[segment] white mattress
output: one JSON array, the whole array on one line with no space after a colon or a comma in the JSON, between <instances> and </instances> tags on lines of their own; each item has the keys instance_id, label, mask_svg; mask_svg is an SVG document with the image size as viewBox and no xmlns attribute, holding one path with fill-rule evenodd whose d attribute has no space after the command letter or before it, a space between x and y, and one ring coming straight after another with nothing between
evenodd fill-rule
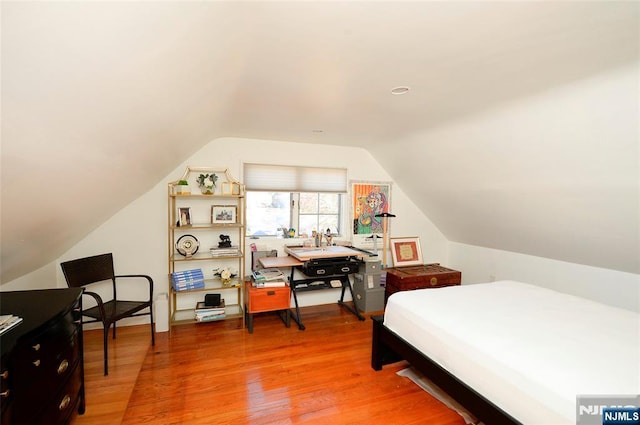
<instances>
[{"instance_id":1,"label":"white mattress","mask_svg":"<svg viewBox=\"0 0 640 425\"><path fill-rule=\"evenodd\" d=\"M399 292L389 297L385 312L385 325L454 375L522 423L546 425L576 423L576 395L599 395L640 394L640 314L528 284L511 281Z\"/></svg>"}]
</instances>

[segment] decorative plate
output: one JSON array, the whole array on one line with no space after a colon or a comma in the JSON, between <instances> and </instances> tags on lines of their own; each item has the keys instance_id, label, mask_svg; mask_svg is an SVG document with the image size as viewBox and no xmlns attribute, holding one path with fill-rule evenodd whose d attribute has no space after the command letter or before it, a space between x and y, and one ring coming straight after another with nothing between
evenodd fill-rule
<instances>
[{"instance_id":1,"label":"decorative plate","mask_svg":"<svg viewBox=\"0 0 640 425\"><path fill-rule=\"evenodd\" d=\"M186 257L190 257L198 251L199 247L199 242L195 236L186 234L182 236L177 240L176 244L176 248L178 253Z\"/></svg>"}]
</instances>

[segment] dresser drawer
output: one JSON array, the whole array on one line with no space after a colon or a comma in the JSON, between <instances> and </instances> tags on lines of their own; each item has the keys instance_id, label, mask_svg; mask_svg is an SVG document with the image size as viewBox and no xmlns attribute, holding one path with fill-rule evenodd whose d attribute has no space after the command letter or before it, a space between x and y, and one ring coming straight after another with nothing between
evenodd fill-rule
<instances>
[{"instance_id":1,"label":"dresser drawer","mask_svg":"<svg viewBox=\"0 0 640 425\"><path fill-rule=\"evenodd\" d=\"M70 376L77 371L80 358L79 334L76 332L65 340L57 341L55 345L56 350L48 355L39 357L35 361L22 366L27 371L14 383L15 389L23 396L13 402L16 410L29 415L33 414L49 400L53 394L66 384Z\"/></svg>"},{"instance_id":2,"label":"dresser drawer","mask_svg":"<svg viewBox=\"0 0 640 425\"><path fill-rule=\"evenodd\" d=\"M64 360L72 364L78 356L78 341L80 329L78 324L74 322L73 312L69 312L60 320L45 329L36 336L28 340L16 348L15 365L20 372L20 380L15 384L21 386L28 386L42 379L57 377L59 368Z\"/></svg>"},{"instance_id":3,"label":"dresser drawer","mask_svg":"<svg viewBox=\"0 0 640 425\"><path fill-rule=\"evenodd\" d=\"M12 374L10 366L10 360L7 354L0 359L0 424L5 425L10 424L9 419L11 416L10 410L11 406L11 400L13 396Z\"/></svg>"},{"instance_id":4,"label":"dresser drawer","mask_svg":"<svg viewBox=\"0 0 640 425\"><path fill-rule=\"evenodd\" d=\"M73 412L79 401L81 384L81 373L79 365L73 368L71 378L65 384L56 394L53 399L49 393L49 403L45 407L38 419L33 423L40 425L60 424L65 423Z\"/></svg>"},{"instance_id":5,"label":"dresser drawer","mask_svg":"<svg viewBox=\"0 0 640 425\"><path fill-rule=\"evenodd\" d=\"M272 288L256 288L249 285L248 290L248 313L256 313L288 309L290 305L290 289L288 286Z\"/></svg>"}]
</instances>

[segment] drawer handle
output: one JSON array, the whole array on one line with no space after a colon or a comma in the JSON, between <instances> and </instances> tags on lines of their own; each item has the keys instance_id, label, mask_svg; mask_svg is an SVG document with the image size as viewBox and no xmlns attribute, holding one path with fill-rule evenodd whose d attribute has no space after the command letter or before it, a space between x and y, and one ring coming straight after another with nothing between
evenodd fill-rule
<instances>
[{"instance_id":1,"label":"drawer handle","mask_svg":"<svg viewBox=\"0 0 640 425\"><path fill-rule=\"evenodd\" d=\"M42 362L38 359L39 360L35 360L33 363L34 366L39 367L41 363Z\"/></svg>"},{"instance_id":2,"label":"drawer handle","mask_svg":"<svg viewBox=\"0 0 640 425\"><path fill-rule=\"evenodd\" d=\"M62 374L68 369L69 363L65 358L60 364L58 367L57 371L58 375L60 375Z\"/></svg>"},{"instance_id":3,"label":"drawer handle","mask_svg":"<svg viewBox=\"0 0 640 425\"><path fill-rule=\"evenodd\" d=\"M267 291L267 294L268 296L272 296L276 294L276 292L274 291Z\"/></svg>"},{"instance_id":4,"label":"drawer handle","mask_svg":"<svg viewBox=\"0 0 640 425\"><path fill-rule=\"evenodd\" d=\"M41 347L41 346L38 342L37 344L32 346L33 350L35 351L39 351Z\"/></svg>"},{"instance_id":5,"label":"drawer handle","mask_svg":"<svg viewBox=\"0 0 640 425\"><path fill-rule=\"evenodd\" d=\"M59 410L61 411L67 408L69 405L71 401L71 397L69 395L65 395L65 396L59 405Z\"/></svg>"},{"instance_id":6,"label":"drawer handle","mask_svg":"<svg viewBox=\"0 0 640 425\"><path fill-rule=\"evenodd\" d=\"M0 397L6 398L9 397L10 391L11 390L7 390L5 391L0 393Z\"/></svg>"},{"instance_id":7,"label":"drawer handle","mask_svg":"<svg viewBox=\"0 0 640 425\"><path fill-rule=\"evenodd\" d=\"M7 379L9 376L9 372L10 371L6 370L1 373L3 374L0 374L0 377L3 379Z\"/></svg>"},{"instance_id":8,"label":"drawer handle","mask_svg":"<svg viewBox=\"0 0 640 425\"><path fill-rule=\"evenodd\" d=\"M433 286L437 285L437 279L436 277L432 277L430 280L430 284Z\"/></svg>"}]
</instances>

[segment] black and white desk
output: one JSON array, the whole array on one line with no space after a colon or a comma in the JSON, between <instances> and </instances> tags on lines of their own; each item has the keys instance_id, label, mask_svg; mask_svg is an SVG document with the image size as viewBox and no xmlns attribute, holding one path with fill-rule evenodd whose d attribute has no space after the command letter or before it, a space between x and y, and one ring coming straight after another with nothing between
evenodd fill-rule
<instances>
[{"instance_id":1,"label":"black and white desk","mask_svg":"<svg viewBox=\"0 0 640 425\"><path fill-rule=\"evenodd\" d=\"M364 252L341 246L331 246L323 248L286 247L285 252L290 255L283 257L263 257L258 260L264 268L291 268L289 282L295 305L295 312L291 314L292 319L297 323L300 330L304 330L306 326L302 323L298 301L297 292L336 288L341 288L341 295L338 303L356 316L361 321L365 320L358 310L344 302L344 296L347 289L348 289L355 304L355 297L349 277L354 271L345 270L330 274L319 276L306 276L303 270L307 262L320 259L343 261L353 258L360 258ZM305 277L295 278L296 271Z\"/></svg>"}]
</instances>

